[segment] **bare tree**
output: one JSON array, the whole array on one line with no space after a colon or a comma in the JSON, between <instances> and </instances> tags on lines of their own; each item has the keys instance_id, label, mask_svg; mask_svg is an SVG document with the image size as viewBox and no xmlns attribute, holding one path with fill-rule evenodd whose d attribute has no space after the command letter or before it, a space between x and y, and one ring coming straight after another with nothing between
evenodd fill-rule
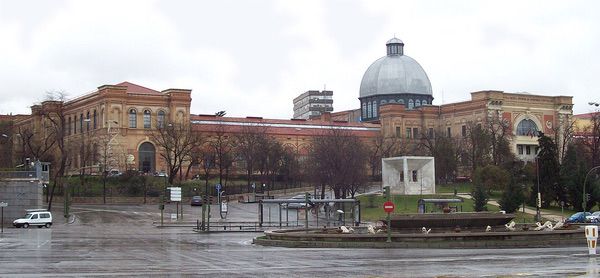
<instances>
[{"instance_id":1,"label":"bare tree","mask_svg":"<svg viewBox=\"0 0 600 278\"><path fill-rule=\"evenodd\" d=\"M214 154L215 165L218 169L218 173L219 183L225 186L229 177L229 173L233 164L234 160L233 150L235 146L233 138L229 136L230 133L225 125L221 124L217 126L212 139L208 143Z\"/></svg>"},{"instance_id":2,"label":"bare tree","mask_svg":"<svg viewBox=\"0 0 600 278\"><path fill-rule=\"evenodd\" d=\"M309 157L309 164L312 170L313 175L312 179L323 186L328 185L334 192L336 198L344 198L349 194L356 192L357 188L364 185L363 179L358 175L362 174L366 175L368 159L364 144L358 137L345 130L337 129L331 129L326 131L323 135L313 141Z\"/></svg>"},{"instance_id":3,"label":"bare tree","mask_svg":"<svg viewBox=\"0 0 600 278\"><path fill-rule=\"evenodd\" d=\"M489 131L480 124L472 122L468 122L466 126L466 133L462 140L462 150L461 161L464 166L470 166L471 170L471 177L477 168L488 164L490 160L490 138Z\"/></svg>"},{"instance_id":4,"label":"bare tree","mask_svg":"<svg viewBox=\"0 0 600 278\"><path fill-rule=\"evenodd\" d=\"M459 155L458 148L456 148L456 141L452 138L444 136L444 132L437 130L431 135L421 137L420 146L427 151L427 154L435 158L435 167L436 181L446 183L451 181L456 174Z\"/></svg>"},{"instance_id":5,"label":"bare tree","mask_svg":"<svg viewBox=\"0 0 600 278\"><path fill-rule=\"evenodd\" d=\"M580 139L583 144L587 149L590 155L591 159L591 167L600 166L600 112L596 112L591 114L590 125L584 128L583 133L583 138Z\"/></svg>"},{"instance_id":6,"label":"bare tree","mask_svg":"<svg viewBox=\"0 0 600 278\"><path fill-rule=\"evenodd\" d=\"M492 163L497 166L502 166L515 160L514 155L511 151L509 142L512 138L512 134L510 131L510 126L508 122L502 120L499 113L495 113L489 117L485 123L485 133L480 135L483 136L487 135L489 146L489 151Z\"/></svg>"},{"instance_id":7,"label":"bare tree","mask_svg":"<svg viewBox=\"0 0 600 278\"><path fill-rule=\"evenodd\" d=\"M236 134L235 147L236 154L245 162L247 186L249 189L250 187L252 176L257 167L256 162L257 158L259 157L261 152L266 151L260 147L262 142L266 140L267 126L257 124L257 125L246 126L242 127L242 132Z\"/></svg>"},{"instance_id":8,"label":"bare tree","mask_svg":"<svg viewBox=\"0 0 600 278\"><path fill-rule=\"evenodd\" d=\"M63 178L68 162L70 155L69 151L71 149L66 140L66 133L67 129L64 110L64 102L66 99L66 94L63 92L49 92L47 98L49 100L42 103L43 109L40 110L40 114L43 128L43 133L41 135L44 147L37 149L44 153L49 153L51 149L56 148L54 152L56 154L51 161L54 169L54 182L52 186L48 203L48 210L51 210L53 197L56 186L63 186ZM41 156L37 158L43 158Z\"/></svg>"},{"instance_id":9,"label":"bare tree","mask_svg":"<svg viewBox=\"0 0 600 278\"><path fill-rule=\"evenodd\" d=\"M182 166L185 161L189 159L190 154L201 142L201 137L198 136L191 131L190 124L180 123L169 123L162 126L159 126L154 130L148 132L151 139L159 147L163 150L159 155L163 158L167 165L168 171L168 181L172 184L178 173L182 170Z\"/></svg>"},{"instance_id":10,"label":"bare tree","mask_svg":"<svg viewBox=\"0 0 600 278\"><path fill-rule=\"evenodd\" d=\"M372 142L367 149L369 158L369 165L371 172L371 178L374 180L381 175L382 158L391 157L399 155L403 152L401 148L401 144L400 140L396 137L384 137L383 134L379 134Z\"/></svg>"},{"instance_id":11,"label":"bare tree","mask_svg":"<svg viewBox=\"0 0 600 278\"><path fill-rule=\"evenodd\" d=\"M13 150L13 135L12 131L13 127L12 121L0 121L0 167L5 168L13 167L13 158L12 154Z\"/></svg>"},{"instance_id":12,"label":"bare tree","mask_svg":"<svg viewBox=\"0 0 600 278\"><path fill-rule=\"evenodd\" d=\"M259 144L260 152L257 157L259 170L262 176L261 180L267 184L272 187L274 186L274 181L276 173L281 169L282 161L284 153L283 146L274 138L265 136L259 140Z\"/></svg>"}]
</instances>

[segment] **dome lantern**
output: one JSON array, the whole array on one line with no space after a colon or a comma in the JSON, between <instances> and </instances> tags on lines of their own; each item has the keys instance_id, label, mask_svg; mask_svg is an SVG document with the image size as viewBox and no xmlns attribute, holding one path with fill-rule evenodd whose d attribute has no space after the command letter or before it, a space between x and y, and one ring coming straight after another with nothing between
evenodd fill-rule
<instances>
[{"instance_id":1,"label":"dome lantern","mask_svg":"<svg viewBox=\"0 0 600 278\"><path fill-rule=\"evenodd\" d=\"M387 50L387 56L398 55L403 55L403 48L404 44L400 39L393 37L395 38L390 39L386 44Z\"/></svg>"}]
</instances>

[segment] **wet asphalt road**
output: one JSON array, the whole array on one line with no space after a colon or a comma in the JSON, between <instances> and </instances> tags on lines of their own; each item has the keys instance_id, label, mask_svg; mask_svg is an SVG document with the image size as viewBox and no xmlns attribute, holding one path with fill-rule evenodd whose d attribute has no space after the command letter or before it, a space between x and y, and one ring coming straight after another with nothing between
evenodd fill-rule
<instances>
[{"instance_id":1,"label":"wet asphalt road","mask_svg":"<svg viewBox=\"0 0 600 278\"><path fill-rule=\"evenodd\" d=\"M0 237L0 277L21 276L37 277L50 276L193 276L216 277L470 277L522 276L529 277L557 277L574 276L597 277L600 268L596 257L589 257L585 246L569 248L521 249L477 249L473 250L407 249L384 250L376 249L294 249L256 246L251 244L252 238L261 234L255 233L225 233L197 234L189 228L170 228L158 229L151 224L159 219L155 206L77 206L72 210L77 217L73 224L63 223L60 211L54 212L55 224L51 229L6 229ZM255 217L256 207L241 205L230 211L239 210L238 219ZM200 211L186 206L189 219Z\"/></svg>"}]
</instances>

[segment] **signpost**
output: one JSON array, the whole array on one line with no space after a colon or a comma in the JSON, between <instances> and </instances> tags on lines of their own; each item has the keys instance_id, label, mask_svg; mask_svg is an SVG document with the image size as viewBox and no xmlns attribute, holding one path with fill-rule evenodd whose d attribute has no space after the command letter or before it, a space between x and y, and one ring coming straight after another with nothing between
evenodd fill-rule
<instances>
[{"instance_id":1,"label":"signpost","mask_svg":"<svg viewBox=\"0 0 600 278\"><path fill-rule=\"evenodd\" d=\"M384 210L387 214L387 242L391 242L391 220L390 213L394 211L395 207L394 203L390 201L391 197L390 190L390 186L385 186L384 189L385 197L387 201L384 204Z\"/></svg>"},{"instance_id":2,"label":"signpost","mask_svg":"<svg viewBox=\"0 0 600 278\"><path fill-rule=\"evenodd\" d=\"M386 201L384 204L384 211L389 214L390 213L394 211L395 207L393 203L389 201Z\"/></svg>"},{"instance_id":3,"label":"signpost","mask_svg":"<svg viewBox=\"0 0 600 278\"><path fill-rule=\"evenodd\" d=\"M0 202L1 214L1 233L3 233L3 226L4 220L3 213L4 207L7 207L8 205L8 203L4 202Z\"/></svg>"},{"instance_id":4,"label":"signpost","mask_svg":"<svg viewBox=\"0 0 600 278\"><path fill-rule=\"evenodd\" d=\"M179 204L181 201L181 187L168 187L168 188L170 191L170 197L171 201L174 201L178 203L176 203L176 207L177 219L179 216Z\"/></svg>"}]
</instances>

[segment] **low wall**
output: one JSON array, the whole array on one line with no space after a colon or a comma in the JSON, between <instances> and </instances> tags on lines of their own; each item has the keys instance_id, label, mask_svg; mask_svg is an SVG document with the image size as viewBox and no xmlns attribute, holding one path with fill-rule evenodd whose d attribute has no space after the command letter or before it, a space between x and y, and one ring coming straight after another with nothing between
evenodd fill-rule
<instances>
[{"instance_id":1,"label":"low wall","mask_svg":"<svg viewBox=\"0 0 600 278\"><path fill-rule=\"evenodd\" d=\"M422 234L404 234L392 233L392 243L386 242L388 236L384 233L376 234L319 234L313 230L308 233L304 230L288 231L275 231L265 232L265 236L254 239L254 243L262 245L298 248L528 248L574 246L586 246L586 240L582 229L577 228L573 229L549 231L525 231L503 232L474 232Z\"/></svg>"}]
</instances>

